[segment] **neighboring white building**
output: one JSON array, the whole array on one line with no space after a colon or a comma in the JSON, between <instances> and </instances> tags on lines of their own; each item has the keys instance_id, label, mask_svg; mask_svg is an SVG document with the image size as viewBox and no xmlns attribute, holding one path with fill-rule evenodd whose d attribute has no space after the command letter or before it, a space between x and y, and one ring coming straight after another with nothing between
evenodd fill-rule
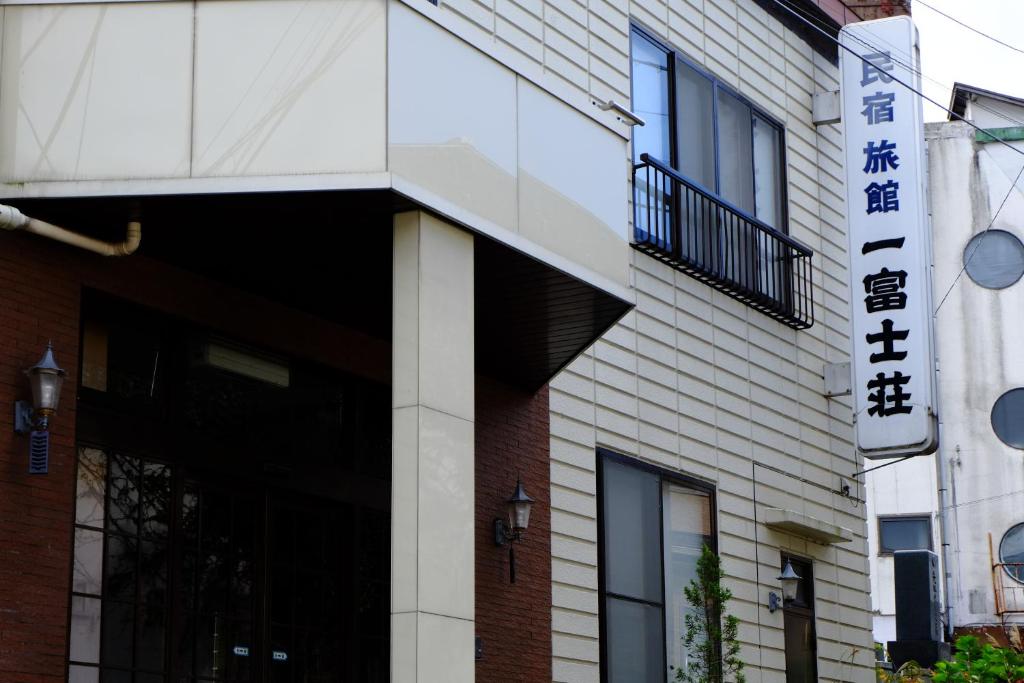
<instances>
[{"instance_id":1,"label":"neighboring white building","mask_svg":"<svg viewBox=\"0 0 1024 683\"><path fill-rule=\"evenodd\" d=\"M953 630L1024 622L1024 564L1024 537L1024 359L1019 352L1019 341L1024 333L1024 245L1024 182L1021 177L1024 146L1024 100L960 84L955 85L950 108L958 115L993 134L988 136L960 120L926 126L934 263L935 321L939 367L941 440L937 454L901 462L866 475L875 641L895 640L892 550L929 546L944 559L949 614ZM946 548L943 554L943 520Z\"/></svg>"}]
</instances>

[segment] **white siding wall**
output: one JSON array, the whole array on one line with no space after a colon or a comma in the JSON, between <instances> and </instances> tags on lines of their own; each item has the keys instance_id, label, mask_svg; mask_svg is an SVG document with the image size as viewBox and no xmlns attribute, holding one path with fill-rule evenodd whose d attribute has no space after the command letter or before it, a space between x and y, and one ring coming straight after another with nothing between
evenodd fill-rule
<instances>
[{"instance_id":1,"label":"white siding wall","mask_svg":"<svg viewBox=\"0 0 1024 683\"><path fill-rule=\"evenodd\" d=\"M752 681L784 681L782 613L767 613L767 591L776 589L780 548L814 559L820 680L873 681L863 505L799 481L799 477L834 489L855 470L849 402L823 398L822 364L848 359L846 247L840 133L836 126L816 128L810 122L812 93L837 88L835 68L750 0L608 2L596 0L585 5L569 0L523 2L462 0L441 6L481 32L489 32L500 49L510 48L542 69L546 86L560 92L552 78L583 94L629 101L628 31L631 16L786 124L790 234L814 248L816 325L808 331L796 332L637 252L630 255L638 307L551 384L554 678L558 681L597 681L599 676L598 602L595 448L601 446L715 483L717 489L719 546L735 597L731 610L742 619L741 637ZM754 524L752 465L765 462L794 476L756 468L759 515L768 505L795 509L855 531L853 542L825 547ZM854 482L853 496L864 497Z\"/></svg>"}]
</instances>

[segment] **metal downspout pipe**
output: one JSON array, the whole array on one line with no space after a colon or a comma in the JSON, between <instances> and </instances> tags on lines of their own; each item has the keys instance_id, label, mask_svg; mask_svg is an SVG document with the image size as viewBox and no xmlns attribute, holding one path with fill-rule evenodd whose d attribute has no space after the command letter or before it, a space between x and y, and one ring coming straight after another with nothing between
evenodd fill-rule
<instances>
[{"instance_id":1,"label":"metal downspout pipe","mask_svg":"<svg viewBox=\"0 0 1024 683\"><path fill-rule=\"evenodd\" d=\"M948 539L949 528L948 515L952 507L950 499L949 478L949 464L941 450L936 454L939 513L939 527L942 567L943 593L945 605L945 615L947 638L951 643L954 631L953 616L954 618L953 598L951 591L951 579L953 568L950 562L950 545ZM939 429L941 434L942 425L940 421Z\"/></svg>"},{"instance_id":2,"label":"metal downspout pipe","mask_svg":"<svg viewBox=\"0 0 1024 683\"><path fill-rule=\"evenodd\" d=\"M32 233L105 256L128 256L135 252L141 241L141 224L134 220L128 223L125 241L118 243L111 243L89 237L43 221L26 216L17 208L0 204L0 228L13 231L20 230Z\"/></svg>"}]
</instances>

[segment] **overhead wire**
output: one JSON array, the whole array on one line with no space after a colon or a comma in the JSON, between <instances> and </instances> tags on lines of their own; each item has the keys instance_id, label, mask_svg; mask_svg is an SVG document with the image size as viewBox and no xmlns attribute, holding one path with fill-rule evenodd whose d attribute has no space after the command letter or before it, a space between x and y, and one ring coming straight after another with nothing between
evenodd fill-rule
<instances>
[{"instance_id":1,"label":"overhead wire","mask_svg":"<svg viewBox=\"0 0 1024 683\"><path fill-rule=\"evenodd\" d=\"M973 32L1009 49L1024 55L1024 50L1005 42L969 25L962 21L928 4L922 0L914 0L916 5L920 5Z\"/></svg>"},{"instance_id":2,"label":"overhead wire","mask_svg":"<svg viewBox=\"0 0 1024 683\"><path fill-rule=\"evenodd\" d=\"M943 82L929 76L913 64L913 56L883 38L878 38L879 44L885 47L890 53L890 57L894 63L901 67L939 87L951 89L956 84ZM792 4L786 0L782 0L783 4L792 12L796 12L802 15L802 20L806 22L814 22L816 30L823 31L831 38L836 39L827 31L835 26ZM1024 126L1024 120L1016 119L1006 113L984 105L979 102L974 102L973 106L1004 119L1009 123ZM867 48L879 52L879 45L874 45L859 36L851 35L851 38ZM935 104L947 112L952 113L947 109L928 99L930 103ZM894 52L898 56L892 56Z\"/></svg>"},{"instance_id":3,"label":"overhead wire","mask_svg":"<svg viewBox=\"0 0 1024 683\"><path fill-rule=\"evenodd\" d=\"M889 78L920 97L947 112L951 118L956 118L979 132L984 133L998 143L1018 154L1024 156L1024 150L1019 149L997 135L993 131L984 129L930 98L923 93L904 81L890 74ZM861 55L827 31L813 23L792 8L783 0L773 0L774 3L810 27L814 29L835 43L841 49L845 50L863 62L868 63L865 57ZM1012 195L1024 173L1024 166L1022 166L996 211L993 214L978 243L979 248L986 236L991 230L1002 209ZM933 316L937 314L959 281L977 250L977 246L952 282L933 312ZM868 45L869 49L878 49Z\"/></svg>"},{"instance_id":4,"label":"overhead wire","mask_svg":"<svg viewBox=\"0 0 1024 683\"><path fill-rule=\"evenodd\" d=\"M1024 156L1024 150L1018 149L996 135L992 131L984 129L931 98L905 81L888 73L886 77L919 96L922 100L927 101L978 131L983 133L993 138L995 142L999 143L1016 153ZM850 47L844 44L835 36L811 22L782 0L771 0L777 5L836 44L840 49L845 50L864 63L870 63Z\"/></svg>"},{"instance_id":5,"label":"overhead wire","mask_svg":"<svg viewBox=\"0 0 1024 683\"><path fill-rule=\"evenodd\" d=\"M937 314L939 310L948 298L959 281L976 254L979 250L988 234L991 230L999 214L1009 199L1012 195L1014 190L1024 174L1024 167L1023 165L1014 180L1011 184L1007 193L993 215L988 225L982 233L980 233L980 238L974 248L965 260L963 265L936 307L934 313Z\"/></svg>"}]
</instances>

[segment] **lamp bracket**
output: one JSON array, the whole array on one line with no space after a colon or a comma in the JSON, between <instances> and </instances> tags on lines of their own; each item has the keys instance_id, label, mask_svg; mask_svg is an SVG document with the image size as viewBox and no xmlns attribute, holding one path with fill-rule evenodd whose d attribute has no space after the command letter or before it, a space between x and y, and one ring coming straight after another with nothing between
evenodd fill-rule
<instances>
[{"instance_id":1,"label":"lamp bracket","mask_svg":"<svg viewBox=\"0 0 1024 683\"><path fill-rule=\"evenodd\" d=\"M506 520L499 518L495 518L494 523L494 537L495 545L500 547L516 539L515 533L510 528L508 523Z\"/></svg>"},{"instance_id":2,"label":"lamp bracket","mask_svg":"<svg viewBox=\"0 0 1024 683\"><path fill-rule=\"evenodd\" d=\"M775 613L778 609L782 608L782 602L778 594L774 592L769 592L768 597L768 609L770 613Z\"/></svg>"},{"instance_id":3,"label":"lamp bracket","mask_svg":"<svg viewBox=\"0 0 1024 683\"><path fill-rule=\"evenodd\" d=\"M15 432L21 435L27 435L32 431L35 423L35 417L33 408L29 401L16 401L14 405L14 428Z\"/></svg>"}]
</instances>

